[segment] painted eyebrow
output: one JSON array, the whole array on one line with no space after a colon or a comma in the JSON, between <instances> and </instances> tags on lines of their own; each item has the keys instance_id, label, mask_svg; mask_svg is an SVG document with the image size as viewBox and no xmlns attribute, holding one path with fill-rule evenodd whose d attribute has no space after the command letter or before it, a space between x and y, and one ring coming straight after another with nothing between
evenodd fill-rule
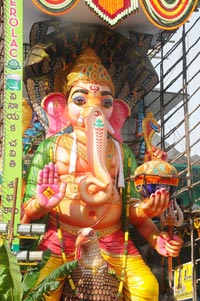
<instances>
[{"instance_id":1,"label":"painted eyebrow","mask_svg":"<svg viewBox=\"0 0 200 301\"><path fill-rule=\"evenodd\" d=\"M101 91L101 95L104 96L108 95L112 96L112 93L108 91Z\"/></svg>"},{"instance_id":2,"label":"painted eyebrow","mask_svg":"<svg viewBox=\"0 0 200 301\"><path fill-rule=\"evenodd\" d=\"M72 94L72 97L75 93L79 93L77 92L81 93L86 94L86 95L90 92L86 89L79 89L75 90Z\"/></svg>"},{"instance_id":3,"label":"painted eyebrow","mask_svg":"<svg viewBox=\"0 0 200 301\"><path fill-rule=\"evenodd\" d=\"M76 93L82 93L87 95L89 92L87 89L79 89L75 90L72 94L72 96ZM108 95L112 96L112 93L109 91L102 91L100 92L101 96L105 96Z\"/></svg>"}]
</instances>

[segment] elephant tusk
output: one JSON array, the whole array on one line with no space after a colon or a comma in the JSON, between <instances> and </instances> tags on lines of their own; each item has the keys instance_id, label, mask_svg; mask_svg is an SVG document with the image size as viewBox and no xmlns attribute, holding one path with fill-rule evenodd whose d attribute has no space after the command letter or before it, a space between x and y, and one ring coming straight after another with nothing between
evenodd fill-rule
<instances>
[{"instance_id":1,"label":"elephant tusk","mask_svg":"<svg viewBox=\"0 0 200 301\"><path fill-rule=\"evenodd\" d=\"M107 129L110 134L113 135L115 132L109 121L107 121Z\"/></svg>"}]
</instances>

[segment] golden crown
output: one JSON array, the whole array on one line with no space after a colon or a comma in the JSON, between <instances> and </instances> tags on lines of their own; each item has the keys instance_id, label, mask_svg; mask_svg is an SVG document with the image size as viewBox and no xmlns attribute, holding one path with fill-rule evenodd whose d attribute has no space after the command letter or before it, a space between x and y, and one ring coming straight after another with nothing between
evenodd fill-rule
<instances>
[{"instance_id":1,"label":"golden crown","mask_svg":"<svg viewBox=\"0 0 200 301\"><path fill-rule=\"evenodd\" d=\"M73 86L75 82L82 80L91 82L96 84L100 84L104 83L110 86L112 92L114 95L114 86L111 78L107 70L102 64L100 59L96 54L94 50L89 48L86 48L83 52L83 53L79 55L74 65L69 73L68 72L67 79L67 86L66 88L68 92L72 86Z\"/></svg>"}]
</instances>

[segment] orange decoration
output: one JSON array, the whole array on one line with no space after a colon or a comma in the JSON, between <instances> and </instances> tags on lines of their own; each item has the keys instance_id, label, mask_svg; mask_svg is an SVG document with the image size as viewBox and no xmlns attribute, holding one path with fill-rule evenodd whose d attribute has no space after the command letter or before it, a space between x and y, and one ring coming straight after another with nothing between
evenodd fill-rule
<instances>
[{"instance_id":1,"label":"orange decoration","mask_svg":"<svg viewBox=\"0 0 200 301\"><path fill-rule=\"evenodd\" d=\"M138 4L138 0L119 0L115 1L111 0L98 0L100 1L94 0L85 0L85 2L89 7L91 9L105 22L110 26L115 26L123 19L127 17L131 14L137 12L139 8Z\"/></svg>"}]
</instances>

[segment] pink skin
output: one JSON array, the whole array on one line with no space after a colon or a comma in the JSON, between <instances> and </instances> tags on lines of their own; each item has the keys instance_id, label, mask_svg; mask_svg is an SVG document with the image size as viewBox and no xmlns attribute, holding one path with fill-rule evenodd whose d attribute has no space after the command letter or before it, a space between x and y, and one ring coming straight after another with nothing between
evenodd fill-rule
<instances>
[{"instance_id":1,"label":"pink skin","mask_svg":"<svg viewBox=\"0 0 200 301\"><path fill-rule=\"evenodd\" d=\"M177 257L183 244L183 240L177 235L173 235L171 240L167 232L161 232L158 236L157 240L157 244L156 249L159 254L166 257L170 256L171 257Z\"/></svg>"},{"instance_id":2,"label":"pink skin","mask_svg":"<svg viewBox=\"0 0 200 301\"><path fill-rule=\"evenodd\" d=\"M44 169L39 171L36 193L36 197L39 202L39 205L47 212L51 210L58 205L63 198L65 193L66 187L66 183L61 182L60 187L58 184L58 177L57 166L51 162L47 165L45 165ZM46 189L47 189L50 188L53 192L54 193L52 197L48 198L44 193Z\"/></svg>"}]
</instances>

